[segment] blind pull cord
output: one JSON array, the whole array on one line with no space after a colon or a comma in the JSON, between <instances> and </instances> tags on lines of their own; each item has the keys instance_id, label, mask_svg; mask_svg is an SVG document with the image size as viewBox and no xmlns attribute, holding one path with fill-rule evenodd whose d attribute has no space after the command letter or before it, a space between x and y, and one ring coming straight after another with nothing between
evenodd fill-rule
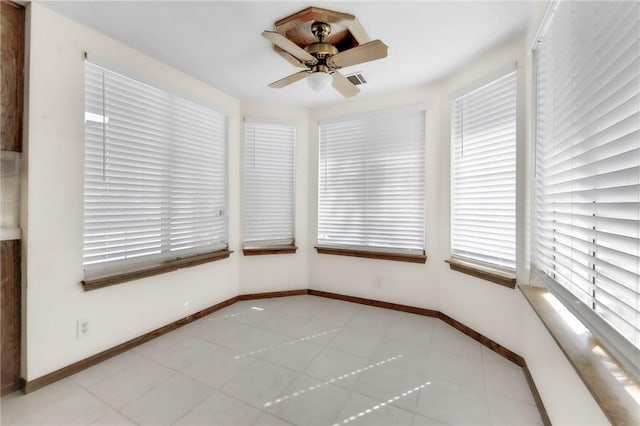
<instances>
[{"instance_id":1,"label":"blind pull cord","mask_svg":"<svg viewBox=\"0 0 640 426\"><path fill-rule=\"evenodd\" d=\"M105 100L106 96L105 87L105 73L102 69L102 182L106 181L106 115Z\"/></svg>"}]
</instances>

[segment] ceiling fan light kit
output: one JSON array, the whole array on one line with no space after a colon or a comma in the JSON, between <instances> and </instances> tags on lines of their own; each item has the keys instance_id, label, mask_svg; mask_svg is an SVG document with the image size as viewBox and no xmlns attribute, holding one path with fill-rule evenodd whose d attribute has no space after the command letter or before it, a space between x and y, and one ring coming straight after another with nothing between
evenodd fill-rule
<instances>
[{"instance_id":1,"label":"ceiling fan light kit","mask_svg":"<svg viewBox=\"0 0 640 426\"><path fill-rule=\"evenodd\" d=\"M354 16L321 8L310 7L274 23L274 31L264 31L261 35L273 43L274 50L294 66L305 69L268 85L273 88L281 88L307 77L311 88L318 93L331 85L345 97L355 96L360 90L337 70L342 68L387 57L387 47L380 39L372 41Z\"/></svg>"},{"instance_id":2,"label":"ceiling fan light kit","mask_svg":"<svg viewBox=\"0 0 640 426\"><path fill-rule=\"evenodd\" d=\"M333 79L331 75L326 72L322 71L317 71L312 73L308 78L308 82L310 87L316 92L321 92L327 89L331 84Z\"/></svg>"}]
</instances>

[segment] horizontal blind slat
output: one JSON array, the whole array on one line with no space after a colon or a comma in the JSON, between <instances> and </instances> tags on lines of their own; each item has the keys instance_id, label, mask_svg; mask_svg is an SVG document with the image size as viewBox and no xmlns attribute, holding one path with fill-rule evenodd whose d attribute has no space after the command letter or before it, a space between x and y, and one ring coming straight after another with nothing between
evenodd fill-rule
<instances>
[{"instance_id":1,"label":"horizontal blind slat","mask_svg":"<svg viewBox=\"0 0 640 426\"><path fill-rule=\"evenodd\" d=\"M294 199L295 177L295 148L296 130L293 124L249 118L245 118L244 127L244 202L243 207L244 235L243 239L246 245L257 246L267 246L275 244L291 244L294 240Z\"/></svg>"},{"instance_id":2,"label":"horizontal blind slat","mask_svg":"<svg viewBox=\"0 0 640 426\"><path fill-rule=\"evenodd\" d=\"M637 2L570 2L559 4L551 24L542 38L536 53L537 95L535 200L536 204L534 264L550 281L570 291L592 311L592 317L605 322L628 341L620 340L613 349L628 359L639 356L640 339L640 161L640 6Z\"/></svg>"},{"instance_id":3,"label":"horizontal blind slat","mask_svg":"<svg viewBox=\"0 0 640 426\"><path fill-rule=\"evenodd\" d=\"M406 252L424 252L424 111L419 108L410 108L384 111L321 121L319 128L318 213L318 243L327 246Z\"/></svg>"},{"instance_id":4,"label":"horizontal blind slat","mask_svg":"<svg viewBox=\"0 0 640 426\"><path fill-rule=\"evenodd\" d=\"M452 170L451 175L452 215L451 234L452 254L458 257L511 270L515 269L515 193L516 87L516 72L514 71L470 93L453 100L451 105L452 123Z\"/></svg>"},{"instance_id":5,"label":"horizontal blind slat","mask_svg":"<svg viewBox=\"0 0 640 426\"><path fill-rule=\"evenodd\" d=\"M220 249L226 247L226 118L218 112L93 64L86 62L85 69L85 132L84 264L86 273L116 272L132 265L149 265L189 253L194 254Z\"/></svg>"}]
</instances>

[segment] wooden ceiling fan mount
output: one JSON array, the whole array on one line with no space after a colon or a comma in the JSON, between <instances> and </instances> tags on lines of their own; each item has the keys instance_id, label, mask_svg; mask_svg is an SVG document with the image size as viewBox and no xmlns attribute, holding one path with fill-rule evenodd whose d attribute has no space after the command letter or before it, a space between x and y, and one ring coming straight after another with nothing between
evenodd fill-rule
<instances>
[{"instance_id":1,"label":"wooden ceiling fan mount","mask_svg":"<svg viewBox=\"0 0 640 426\"><path fill-rule=\"evenodd\" d=\"M270 84L272 88L280 88L319 72L331 74L333 87L346 97L357 95L360 90L338 71L341 68L387 57L387 46L379 40L371 40L355 17L349 14L314 7L310 7L278 21L274 24L274 31L265 31L261 34L273 44L273 49L294 66L306 69Z\"/></svg>"}]
</instances>

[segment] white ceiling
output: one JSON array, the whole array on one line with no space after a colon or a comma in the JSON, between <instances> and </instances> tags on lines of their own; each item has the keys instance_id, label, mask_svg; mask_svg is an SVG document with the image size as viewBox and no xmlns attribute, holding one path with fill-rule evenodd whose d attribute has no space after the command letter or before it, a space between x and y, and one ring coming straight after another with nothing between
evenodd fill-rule
<instances>
[{"instance_id":1,"label":"white ceiling","mask_svg":"<svg viewBox=\"0 0 640 426\"><path fill-rule=\"evenodd\" d=\"M135 1L79 2L58 1L45 3L49 7L191 75L241 100L277 105L310 106L339 102L344 99L331 88L322 93L314 93L303 80L281 89L268 88L268 83L298 71L271 49L270 43L259 35L263 30L272 29L275 21L312 5L355 15L372 39L380 39L389 46L388 58L343 69L344 74L361 71L369 83L361 87L360 97L409 87L438 80L489 49L524 32L531 14L533 1L489 2L385 2L343 1L339 2L257 1L221 1L195 2Z\"/></svg>"}]
</instances>

